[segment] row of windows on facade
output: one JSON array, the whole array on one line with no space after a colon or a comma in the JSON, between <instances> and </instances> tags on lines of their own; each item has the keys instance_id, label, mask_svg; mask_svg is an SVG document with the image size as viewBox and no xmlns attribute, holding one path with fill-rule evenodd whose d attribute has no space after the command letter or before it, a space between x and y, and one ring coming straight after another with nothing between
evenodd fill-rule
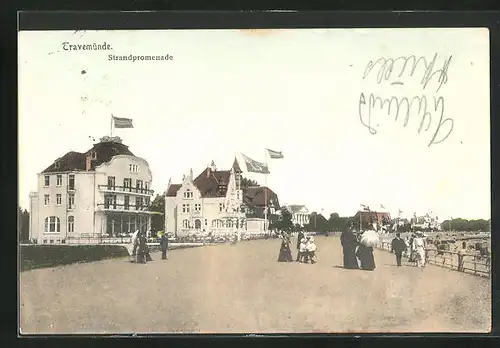
<instances>
[{"instance_id":1,"label":"row of windows on facade","mask_svg":"<svg viewBox=\"0 0 500 348\"><path fill-rule=\"evenodd\" d=\"M117 196L115 195L105 195L105 208L111 208L116 209L117 206L123 206L124 210L128 210L130 207L130 196L126 195L124 197L124 203L122 204L117 204ZM149 207L150 203L150 201L149 197L136 197L135 200L135 207L136 209L144 207Z\"/></svg>"},{"instance_id":2,"label":"row of windows on facade","mask_svg":"<svg viewBox=\"0 0 500 348\"><path fill-rule=\"evenodd\" d=\"M142 180L137 179L136 182L136 189L135 191L139 193L148 193L149 189L149 183ZM128 191L130 192L132 191L133 183L132 178L124 178L123 181L123 185L124 191ZM107 186L109 190L115 190L116 186L116 178L113 176L108 176Z\"/></svg>"},{"instance_id":3,"label":"row of windows on facade","mask_svg":"<svg viewBox=\"0 0 500 348\"><path fill-rule=\"evenodd\" d=\"M212 228L230 228L234 227L236 228L243 227L244 223L239 220L240 219L230 220L222 220L216 219L218 220L212 220ZM187 229L193 227L190 221L186 219L185 218L182 222L182 227ZM201 229L201 220L197 219L195 220L194 221L194 228L197 229ZM208 220L204 218L204 226L208 226Z\"/></svg>"},{"instance_id":4,"label":"row of windows on facade","mask_svg":"<svg viewBox=\"0 0 500 348\"><path fill-rule=\"evenodd\" d=\"M192 199L194 197L193 192L188 189L184 193L184 198L187 199ZM237 191L236 193L237 197L235 197L239 200L241 198L240 191Z\"/></svg>"},{"instance_id":5,"label":"row of windows on facade","mask_svg":"<svg viewBox=\"0 0 500 348\"><path fill-rule=\"evenodd\" d=\"M191 212L191 204L182 204L182 211L183 213L187 213ZM202 205L197 203L198 204L194 204L194 211L197 212L201 212L202 208ZM225 210L225 204L223 203L219 203L219 212L224 212ZM240 212L244 212L244 208L240 208Z\"/></svg>"},{"instance_id":6,"label":"row of windows on facade","mask_svg":"<svg viewBox=\"0 0 500 348\"><path fill-rule=\"evenodd\" d=\"M68 209L74 209L75 205L75 194L68 194L68 199L67 203ZM58 206L62 205L62 194L56 194L56 205ZM44 197L44 204L45 206L49 206L50 204L50 194L45 194Z\"/></svg>"},{"instance_id":7,"label":"row of windows on facade","mask_svg":"<svg viewBox=\"0 0 500 348\"><path fill-rule=\"evenodd\" d=\"M75 184L75 175L71 173L68 177L68 189L73 190L74 190ZM56 177L56 186L62 186L63 184L63 175L61 174L57 174ZM50 180L51 176L49 175L45 175L44 178L44 187L49 187L50 185Z\"/></svg>"},{"instance_id":8,"label":"row of windows on facade","mask_svg":"<svg viewBox=\"0 0 500 348\"><path fill-rule=\"evenodd\" d=\"M60 232L60 218L55 216L45 217L45 232ZM67 231L70 232L74 232L74 228L75 222L74 216L68 216L67 221Z\"/></svg>"}]
</instances>

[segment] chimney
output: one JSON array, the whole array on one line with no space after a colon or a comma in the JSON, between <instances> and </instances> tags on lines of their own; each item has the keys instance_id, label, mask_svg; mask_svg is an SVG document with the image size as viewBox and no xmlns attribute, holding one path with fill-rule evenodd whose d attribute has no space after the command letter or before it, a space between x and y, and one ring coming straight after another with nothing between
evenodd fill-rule
<instances>
[{"instance_id":1,"label":"chimney","mask_svg":"<svg viewBox=\"0 0 500 348\"><path fill-rule=\"evenodd\" d=\"M211 168L209 167L207 167L206 176L208 179L210 176L211 172Z\"/></svg>"},{"instance_id":2,"label":"chimney","mask_svg":"<svg viewBox=\"0 0 500 348\"><path fill-rule=\"evenodd\" d=\"M193 179L193 169L191 168L190 170L189 177L192 182Z\"/></svg>"},{"instance_id":3,"label":"chimney","mask_svg":"<svg viewBox=\"0 0 500 348\"><path fill-rule=\"evenodd\" d=\"M85 169L86 171L90 171L91 169L91 164L92 158L90 152L88 155L87 153L85 160L86 160L85 165Z\"/></svg>"}]
</instances>

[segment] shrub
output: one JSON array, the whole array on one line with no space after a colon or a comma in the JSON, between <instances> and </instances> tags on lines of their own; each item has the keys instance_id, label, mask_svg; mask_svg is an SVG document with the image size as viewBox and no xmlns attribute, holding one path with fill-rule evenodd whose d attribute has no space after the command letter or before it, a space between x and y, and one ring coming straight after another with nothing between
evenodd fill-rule
<instances>
[{"instance_id":1,"label":"shrub","mask_svg":"<svg viewBox=\"0 0 500 348\"><path fill-rule=\"evenodd\" d=\"M74 263L97 261L105 259L114 258L125 257L129 255L125 246L109 245L79 245L75 246L69 245L21 245L20 256L21 271L46 267L52 267L62 265L66 265Z\"/></svg>"}]
</instances>

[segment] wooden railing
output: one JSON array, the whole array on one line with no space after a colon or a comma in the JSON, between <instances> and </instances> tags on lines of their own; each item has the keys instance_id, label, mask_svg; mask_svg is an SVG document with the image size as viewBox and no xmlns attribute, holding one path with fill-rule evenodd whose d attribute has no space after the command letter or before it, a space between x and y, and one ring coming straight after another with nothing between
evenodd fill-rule
<instances>
[{"instance_id":1,"label":"wooden railing","mask_svg":"<svg viewBox=\"0 0 500 348\"><path fill-rule=\"evenodd\" d=\"M439 250L428 248L426 251L426 262L438 266L466 273L489 278L491 277L491 255L484 255L468 254L449 251ZM378 245L379 248L387 251L391 251L391 242L382 242Z\"/></svg>"}]
</instances>

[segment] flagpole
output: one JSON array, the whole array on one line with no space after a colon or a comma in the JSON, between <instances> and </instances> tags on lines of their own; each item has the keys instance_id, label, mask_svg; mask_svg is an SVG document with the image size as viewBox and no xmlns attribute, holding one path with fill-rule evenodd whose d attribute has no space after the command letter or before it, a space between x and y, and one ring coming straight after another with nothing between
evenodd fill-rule
<instances>
[{"instance_id":1,"label":"flagpole","mask_svg":"<svg viewBox=\"0 0 500 348\"><path fill-rule=\"evenodd\" d=\"M265 203L264 220L265 218L264 227L264 233L267 234L268 226L267 227L268 217L268 208L267 189L268 191L267 184L267 178L268 174L266 171L265 176L265 187L264 191L265 195ZM268 168L267 159L267 150L265 150L265 164L266 168Z\"/></svg>"},{"instance_id":2,"label":"flagpole","mask_svg":"<svg viewBox=\"0 0 500 348\"><path fill-rule=\"evenodd\" d=\"M110 129L110 137L112 137L113 133L113 114L111 114L111 118Z\"/></svg>"}]
</instances>

